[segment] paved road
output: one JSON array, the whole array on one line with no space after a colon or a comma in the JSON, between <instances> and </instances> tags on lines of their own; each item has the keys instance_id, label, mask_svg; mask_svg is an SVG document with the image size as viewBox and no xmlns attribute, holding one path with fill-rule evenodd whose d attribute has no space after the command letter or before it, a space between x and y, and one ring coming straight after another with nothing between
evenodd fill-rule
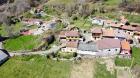
<instances>
[{"instance_id":1,"label":"paved road","mask_svg":"<svg viewBox=\"0 0 140 78\"><path fill-rule=\"evenodd\" d=\"M31 52L24 52L20 53L16 52L16 53L9 52L11 57L14 56L27 55L34 55L38 54L41 55L45 55L53 53L55 53L59 50L61 50L59 49L65 46L66 45L62 45L60 46L56 46L48 50L44 51Z\"/></svg>"}]
</instances>

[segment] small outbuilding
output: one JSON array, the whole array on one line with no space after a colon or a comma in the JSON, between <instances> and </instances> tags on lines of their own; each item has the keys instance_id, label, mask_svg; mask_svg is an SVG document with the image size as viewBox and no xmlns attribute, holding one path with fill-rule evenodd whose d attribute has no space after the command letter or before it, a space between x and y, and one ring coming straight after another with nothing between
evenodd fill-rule
<instances>
[{"instance_id":1,"label":"small outbuilding","mask_svg":"<svg viewBox=\"0 0 140 78\"><path fill-rule=\"evenodd\" d=\"M9 59L10 55L9 54L6 50L2 49L0 49L0 65L2 65L5 61Z\"/></svg>"}]
</instances>

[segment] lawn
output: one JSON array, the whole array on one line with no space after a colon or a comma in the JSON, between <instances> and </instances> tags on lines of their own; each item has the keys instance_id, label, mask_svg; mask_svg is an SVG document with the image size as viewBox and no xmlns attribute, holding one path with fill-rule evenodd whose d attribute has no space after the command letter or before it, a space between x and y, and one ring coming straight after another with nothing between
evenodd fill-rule
<instances>
[{"instance_id":1,"label":"lawn","mask_svg":"<svg viewBox=\"0 0 140 78\"><path fill-rule=\"evenodd\" d=\"M96 65L95 70L96 70L94 75L95 77L96 78L116 78L116 75L115 74L111 74L106 68L106 65L105 64L101 64L97 62Z\"/></svg>"},{"instance_id":2,"label":"lawn","mask_svg":"<svg viewBox=\"0 0 140 78\"><path fill-rule=\"evenodd\" d=\"M58 62L59 61L48 60L45 56L41 56L38 55L34 56L23 56L13 57L0 67L0 78L69 78L71 65L70 62L65 61L65 62L60 61Z\"/></svg>"},{"instance_id":3,"label":"lawn","mask_svg":"<svg viewBox=\"0 0 140 78\"><path fill-rule=\"evenodd\" d=\"M130 67L131 65L131 59L125 59L116 57L115 62L116 65L119 66L126 66Z\"/></svg>"},{"instance_id":4,"label":"lawn","mask_svg":"<svg viewBox=\"0 0 140 78\"><path fill-rule=\"evenodd\" d=\"M4 46L6 50L11 51L25 50L31 50L39 45L41 40L39 40L38 36L20 36L22 37L13 38L15 39L10 39L4 42L5 43Z\"/></svg>"}]
</instances>

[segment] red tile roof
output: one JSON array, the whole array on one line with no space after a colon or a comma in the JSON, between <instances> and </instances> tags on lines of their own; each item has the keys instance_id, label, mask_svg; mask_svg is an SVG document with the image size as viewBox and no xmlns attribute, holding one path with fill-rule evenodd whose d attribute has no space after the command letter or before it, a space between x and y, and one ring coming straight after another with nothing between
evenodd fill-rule
<instances>
[{"instance_id":1,"label":"red tile roof","mask_svg":"<svg viewBox=\"0 0 140 78\"><path fill-rule=\"evenodd\" d=\"M103 32L103 36L108 37L115 37L115 33L113 29L104 29Z\"/></svg>"},{"instance_id":2,"label":"red tile roof","mask_svg":"<svg viewBox=\"0 0 140 78\"><path fill-rule=\"evenodd\" d=\"M121 41L121 48L125 50L131 50L129 42L126 41L126 40L122 40L124 41Z\"/></svg>"},{"instance_id":3,"label":"red tile roof","mask_svg":"<svg viewBox=\"0 0 140 78\"><path fill-rule=\"evenodd\" d=\"M78 41L70 41L66 42L66 47L77 48L78 44Z\"/></svg>"},{"instance_id":4,"label":"red tile roof","mask_svg":"<svg viewBox=\"0 0 140 78\"><path fill-rule=\"evenodd\" d=\"M91 29L91 32L94 33L102 33L102 29L100 28L96 28L98 27Z\"/></svg>"},{"instance_id":5,"label":"red tile roof","mask_svg":"<svg viewBox=\"0 0 140 78\"><path fill-rule=\"evenodd\" d=\"M99 40L97 43L98 48L101 49L107 49L116 48L120 48L121 47L120 44L120 40L118 39L113 39L107 38L105 39Z\"/></svg>"},{"instance_id":6,"label":"red tile roof","mask_svg":"<svg viewBox=\"0 0 140 78\"><path fill-rule=\"evenodd\" d=\"M65 36L66 31L61 31L59 35L59 37L66 37L66 34Z\"/></svg>"},{"instance_id":7,"label":"red tile roof","mask_svg":"<svg viewBox=\"0 0 140 78\"><path fill-rule=\"evenodd\" d=\"M133 26L140 26L140 24L138 23L129 23Z\"/></svg>"},{"instance_id":8,"label":"red tile roof","mask_svg":"<svg viewBox=\"0 0 140 78\"><path fill-rule=\"evenodd\" d=\"M119 28L121 25L120 23L111 23L111 27Z\"/></svg>"},{"instance_id":9,"label":"red tile roof","mask_svg":"<svg viewBox=\"0 0 140 78\"><path fill-rule=\"evenodd\" d=\"M68 31L64 34L67 36L73 36L71 37L75 36L73 37L79 37L79 35L80 35L78 31Z\"/></svg>"},{"instance_id":10,"label":"red tile roof","mask_svg":"<svg viewBox=\"0 0 140 78\"><path fill-rule=\"evenodd\" d=\"M136 31L140 32L140 27L135 27L135 31Z\"/></svg>"},{"instance_id":11,"label":"red tile roof","mask_svg":"<svg viewBox=\"0 0 140 78\"><path fill-rule=\"evenodd\" d=\"M129 26L124 25L121 27L120 28L124 30L129 30L134 31L135 29L135 27L133 27L129 25Z\"/></svg>"}]
</instances>

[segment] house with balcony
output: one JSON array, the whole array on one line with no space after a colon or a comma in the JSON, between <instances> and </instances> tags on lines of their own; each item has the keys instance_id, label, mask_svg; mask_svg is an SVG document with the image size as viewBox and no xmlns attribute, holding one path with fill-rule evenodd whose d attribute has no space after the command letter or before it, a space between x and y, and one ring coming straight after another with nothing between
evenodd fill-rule
<instances>
[{"instance_id":1,"label":"house with balcony","mask_svg":"<svg viewBox=\"0 0 140 78\"><path fill-rule=\"evenodd\" d=\"M133 27L130 25L124 25L119 28L124 31L126 33L132 36L134 35L135 27Z\"/></svg>"},{"instance_id":2,"label":"house with balcony","mask_svg":"<svg viewBox=\"0 0 140 78\"><path fill-rule=\"evenodd\" d=\"M80 39L80 35L78 31L72 31L74 30L68 31L70 30L66 31L61 31L59 35L59 39L61 43L67 45L65 47L61 48L61 51L66 52L76 52L77 51L77 47Z\"/></svg>"},{"instance_id":3,"label":"house with balcony","mask_svg":"<svg viewBox=\"0 0 140 78\"><path fill-rule=\"evenodd\" d=\"M102 33L102 28L96 28L98 27L91 29L91 33L92 35L91 40L93 41L97 41L102 39L102 35L103 31Z\"/></svg>"}]
</instances>

